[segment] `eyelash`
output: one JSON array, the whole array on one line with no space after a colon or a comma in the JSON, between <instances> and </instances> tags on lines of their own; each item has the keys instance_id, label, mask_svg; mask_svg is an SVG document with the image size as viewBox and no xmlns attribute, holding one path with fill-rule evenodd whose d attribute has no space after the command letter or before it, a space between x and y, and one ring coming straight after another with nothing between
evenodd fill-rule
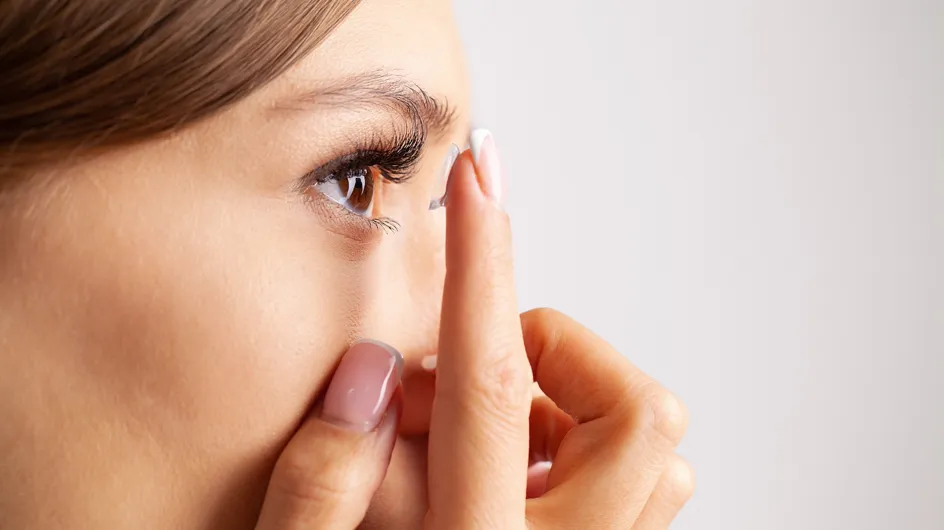
<instances>
[{"instance_id":1,"label":"eyelash","mask_svg":"<svg viewBox=\"0 0 944 530\"><path fill-rule=\"evenodd\" d=\"M329 162L311 171L299 179L296 188L307 196L309 190L317 185L346 178L352 173L366 169L372 179L375 173L384 180L392 184L400 184L412 178L421 157L425 136L422 131L412 132L399 131L391 137L374 136L360 146L355 146L352 152ZM369 223L370 227L388 233L396 232L401 226L396 220L387 217L371 218L361 216L341 207L343 212L361 222Z\"/></svg>"}]
</instances>

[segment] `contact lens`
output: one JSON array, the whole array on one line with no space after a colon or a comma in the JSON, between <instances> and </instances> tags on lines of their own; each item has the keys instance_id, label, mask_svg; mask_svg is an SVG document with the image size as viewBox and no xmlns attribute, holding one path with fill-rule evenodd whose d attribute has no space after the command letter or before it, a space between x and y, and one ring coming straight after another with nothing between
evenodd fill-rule
<instances>
[{"instance_id":1,"label":"contact lens","mask_svg":"<svg viewBox=\"0 0 944 530\"><path fill-rule=\"evenodd\" d=\"M446 200L446 193L448 189L448 181L452 168L460 153L460 148L453 143L450 147L442 169L441 174L434 192L434 196L430 201L429 206L429 210L435 210L445 206Z\"/></svg>"}]
</instances>

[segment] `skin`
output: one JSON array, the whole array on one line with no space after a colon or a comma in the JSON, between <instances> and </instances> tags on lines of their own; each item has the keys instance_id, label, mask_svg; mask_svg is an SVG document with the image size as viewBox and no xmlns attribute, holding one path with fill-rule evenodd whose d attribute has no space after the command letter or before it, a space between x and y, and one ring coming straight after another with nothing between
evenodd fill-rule
<instances>
[{"instance_id":1,"label":"skin","mask_svg":"<svg viewBox=\"0 0 944 530\"><path fill-rule=\"evenodd\" d=\"M436 0L364 2L318 49L273 82L224 112L176 134L49 170L0 208L0 400L5 426L0 432L0 528L254 528L270 482L287 480L276 467L302 438L320 449L297 460L307 481L333 476L330 455L353 455L350 466L377 466L384 483L361 494L371 505L327 509L342 500L305 498L333 518L366 511L365 528L499 528L524 528L524 498L530 430L545 452L556 453L565 434L527 420L531 408L528 333L515 312L506 216L471 188L475 174L469 154L459 161L468 176L449 211L453 242L451 271L471 267L484 252L504 258L472 279L446 281L446 212L425 210L439 184L441 165L451 143L462 145L468 136L469 108L466 73L448 1ZM280 104L312 86L378 70L394 72L456 108L450 127L428 137L416 175L407 183L378 188L378 209L403 225L394 235L374 230L317 196L293 188L300 175L345 153L350 137L390 129L391 117L373 108L315 104L292 110ZM364 336L395 345L404 356L404 384L397 397L403 415L392 457L381 449L356 451L379 435L343 435L311 419L310 411L351 342ZM595 480L608 485L615 469L641 469L638 459L651 459L630 514L613 511L611 523L629 527L651 499L666 497L651 528L664 528L690 493L683 477L680 495L655 486L672 469L672 448L681 434L675 429L657 455L610 453L611 461L582 468L579 449L548 481L554 487L579 468L601 473ZM626 417L662 418L666 393L608 353L602 369L583 372L587 386L606 374L619 380L605 399L625 399L639 405L596 425L623 433L617 440L644 440L660 421L635 424ZM488 398L489 383L469 374L495 374L494 351L514 352L515 365L496 374L521 392L496 409ZM437 353L444 342L459 354L442 358L438 377L454 390L433 402L433 376L419 368L422 357ZM563 419L567 414L542 398L533 417ZM493 292L498 303L470 318L481 292ZM291 518L309 508L288 502L275 516ZM507 475L486 482L490 464L507 463ZM596 338L568 358L608 348ZM481 331L487 343L476 343L462 327ZM590 429L570 445L599 436ZM442 307L444 284L447 299L463 305ZM462 506L443 500L447 494L464 500ZM480 525L481 513L496 515ZM473 219L495 219L474 227ZM340 519L322 519L330 528Z\"/></svg>"},{"instance_id":2,"label":"skin","mask_svg":"<svg viewBox=\"0 0 944 530\"><path fill-rule=\"evenodd\" d=\"M429 428L428 510L424 519L410 526L432 529L484 529L631 528L635 530L665 530L692 493L692 471L673 450L685 431L687 413L679 401L598 337L568 317L547 308L516 315L508 218L488 193L486 183L495 183L494 151L485 149L474 166L467 152L453 169L448 200L447 267L440 337L440 361ZM401 403L394 394L384 419L373 432L353 431L314 410L281 456L274 471L257 530L324 528L354 528L362 519L388 464ZM528 470L529 457L539 456L554 463L542 478ZM354 347L347 353L331 385L343 380L348 359L358 357ZM541 385L548 395L532 396L532 381Z\"/></svg>"}]
</instances>

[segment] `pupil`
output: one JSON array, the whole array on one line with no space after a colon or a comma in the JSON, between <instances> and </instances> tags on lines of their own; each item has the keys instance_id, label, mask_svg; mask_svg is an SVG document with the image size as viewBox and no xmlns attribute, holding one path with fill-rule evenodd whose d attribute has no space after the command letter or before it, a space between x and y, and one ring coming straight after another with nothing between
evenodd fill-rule
<instances>
[{"instance_id":1,"label":"pupil","mask_svg":"<svg viewBox=\"0 0 944 530\"><path fill-rule=\"evenodd\" d=\"M349 202L352 207L359 210L368 209L372 201L372 194L373 188L368 169L362 169L351 175L344 181L343 191Z\"/></svg>"}]
</instances>

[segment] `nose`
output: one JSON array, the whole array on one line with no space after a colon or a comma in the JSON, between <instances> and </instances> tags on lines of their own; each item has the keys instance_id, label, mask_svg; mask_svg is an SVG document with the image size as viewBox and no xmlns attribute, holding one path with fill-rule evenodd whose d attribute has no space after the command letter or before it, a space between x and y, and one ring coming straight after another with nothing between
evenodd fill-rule
<instances>
[{"instance_id":1,"label":"nose","mask_svg":"<svg viewBox=\"0 0 944 530\"><path fill-rule=\"evenodd\" d=\"M361 324L362 336L387 342L399 350L404 358L406 372L419 370L423 358L437 353L443 286L445 275L445 210L424 210L407 219L400 219L402 226L399 232L386 235L374 251L364 275L371 287L363 292L368 299L363 300L366 313Z\"/></svg>"},{"instance_id":2,"label":"nose","mask_svg":"<svg viewBox=\"0 0 944 530\"><path fill-rule=\"evenodd\" d=\"M444 273L444 267L435 262L435 255L423 259L416 258L409 263L391 267L388 262L369 303L370 316L363 320L361 336L384 341L398 349L405 360L405 373L421 370L422 358L437 354Z\"/></svg>"},{"instance_id":3,"label":"nose","mask_svg":"<svg viewBox=\"0 0 944 530\"><path fill-rule=\"evenodd\" d=\"M444 228L445 211L423 212L430 219L425 223L412 223L399 233L390 236L376 249L368 271L372 288L366 291L369 300L365 300L365 313L359 336L383 341L398 349L404 358L404 368L402 384L404 405L400 431L403 436L428 433L429 418L435 387L435 375L422 367L422 359L438 353L439 332L443 285L445 277Z\"/></svg>"}]
</instances>

